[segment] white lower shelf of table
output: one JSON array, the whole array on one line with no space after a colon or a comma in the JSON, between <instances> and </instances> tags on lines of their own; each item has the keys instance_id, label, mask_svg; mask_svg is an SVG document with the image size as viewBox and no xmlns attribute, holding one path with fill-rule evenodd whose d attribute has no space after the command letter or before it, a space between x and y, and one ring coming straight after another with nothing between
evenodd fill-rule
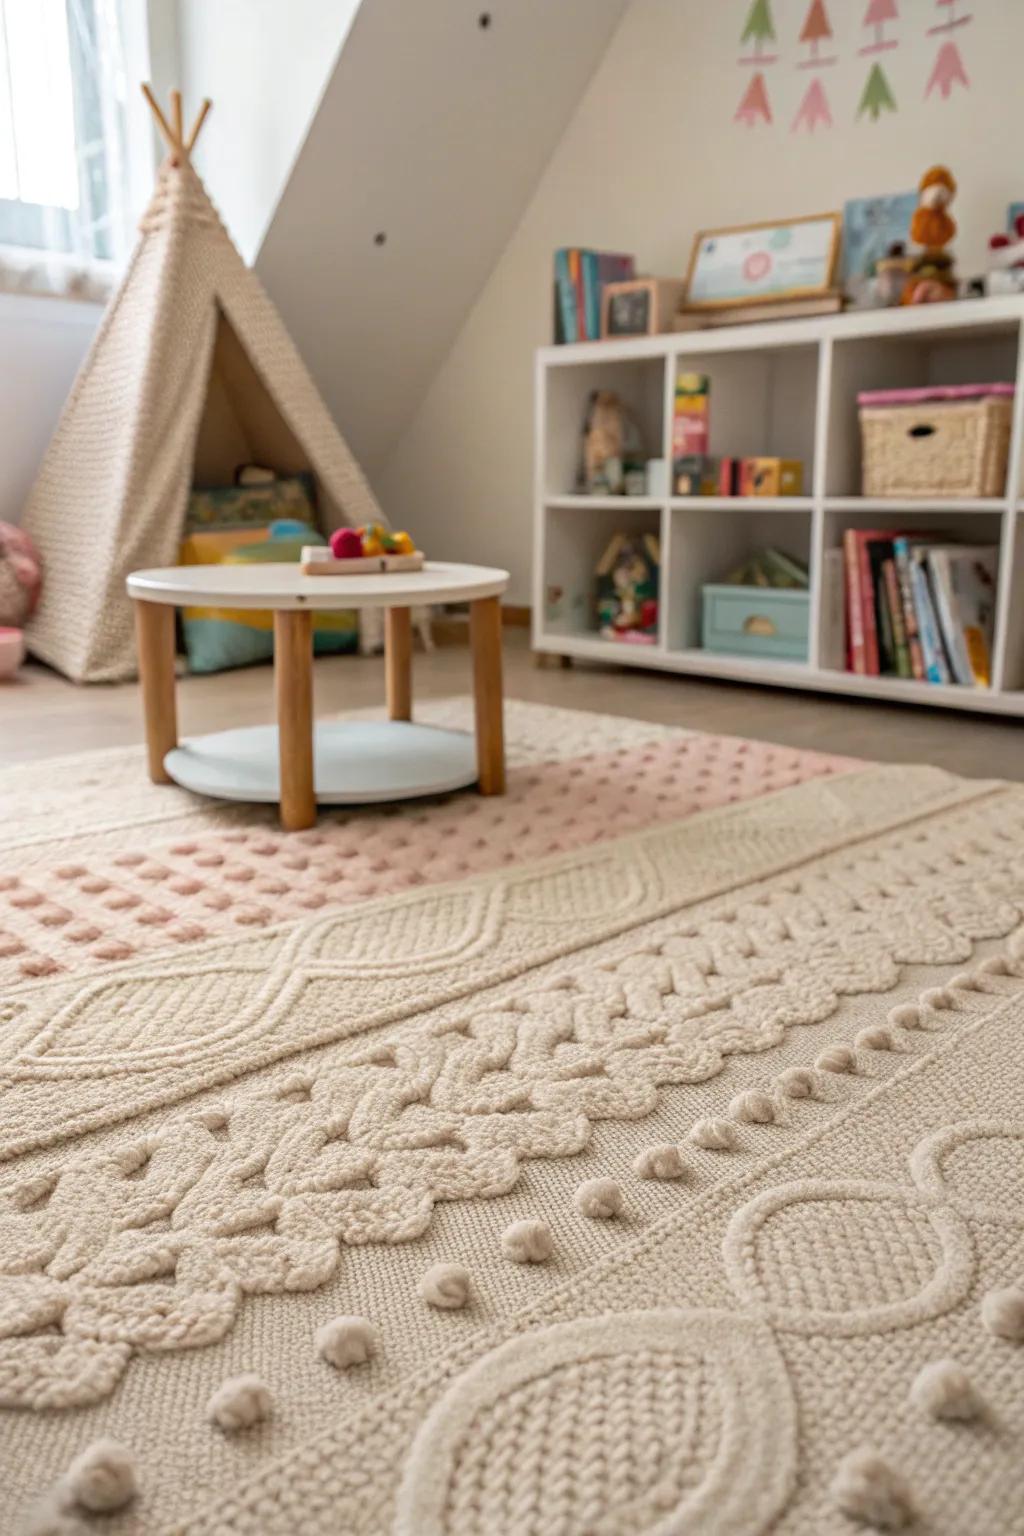
<instances>
[{"instance_id":1,"label":"white lower shelf of table","mask_svg":"<svg viewBox=\"0 0 1024 1536\"><path fill-rule=\"evenodd\" d=\"M844 670L812 666L805 662L722 655L697 648L675 648L659 644L654 646L625 644L603 639L594 632L546 633L534 639L534 650L586 660L737 681L870 697L895 702L909 702L986 713L1024 716L1024 691L1008 691L935 684L892 677L861 676Z\"/></svg>"},{"instance_id":2,"label":"white lower shelf of table","mask_svg":"<svg viewBox=\"0 0 1024 1536\"><path fill-rule=\"evenodd\" d=\"M446 793L474 784L478 776L475 744L472 735L413 723L387 722L343 722L316 724L314 734L314 779L317 801L326 804L378 803ZM280 799L277 726L237 729L186 740L166 755L163 764L174 782L196 793L235 801L276 803Z\"/></svg>"}]
</instances>

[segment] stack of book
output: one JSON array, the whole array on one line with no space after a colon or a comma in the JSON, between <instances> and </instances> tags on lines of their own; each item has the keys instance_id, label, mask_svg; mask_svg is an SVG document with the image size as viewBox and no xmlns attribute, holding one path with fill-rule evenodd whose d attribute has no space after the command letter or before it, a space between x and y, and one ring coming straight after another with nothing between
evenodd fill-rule
<instances>
[{"instance_id":1,"label":"stack of book","mask_svg":"<svg viewBox=\"0 0 1024 1536\"><path fill-rule=\"evenodd\" d=\"M556 344L600 339L602 326L602 291L606 284L631 280L635 275L635 262L633 256L604 253L576 248L562 248L555 252L555 282L554 335Z\"/></svg>"},{"instance_id":2,"label":"stack of book","mask_svg":"<svg viewBox=\"0 0 1024 1536\"><path fill-rule=\"evenodd\" d=\"M920 533L848 529L844 533L843 558L845 592L847 669L862 675L888 675L934 683L990 687L998 548L951 543Z\"/></svg>"}]
</instances>

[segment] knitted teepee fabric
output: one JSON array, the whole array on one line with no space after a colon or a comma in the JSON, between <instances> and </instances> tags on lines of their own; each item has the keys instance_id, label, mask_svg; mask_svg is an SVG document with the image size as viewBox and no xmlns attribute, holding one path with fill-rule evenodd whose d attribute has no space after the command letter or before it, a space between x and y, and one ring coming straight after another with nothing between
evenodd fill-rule
<instances>
[{"instance_id":1,"label":"knitted teepee fabric","mask_svg":"<svg viewBox=\"0 0 1024 1536\"><path fill-rule=\"evenodd\" d=\"M5 992L0 1033L0 1528L25 1529L38 1498L76 1496L84 1466L127 1504L117 1531L388 1536L547 1536L547 1532L806 1536L909 1526L940 1536L1020 1536L1024 1234L1021 1212L1024 1080L1024 793L902 766L854 770L537 860L182 945L119 962L23 979Z\"/></svg>"},{"instance_id":2,"label":"knitted teepee fabric","mask_svg":"<svg viewBox=\"0 0 1024 1536\"><path fill-rule=\"evenodd\" d=\"M165 161L152 201L140 224L141 236L123 281L102 322L72 390L27 505L22 523L42 551L46 572L42 599L27 634L31 652L78 682L117 681L135 671L131 611L124 580L134 568L174 564L193 470L196 440L205 405L218 319L222 315L234 332L283 421L299 442L325 497L351 524L382 519L374 495L330 416L281 319L255 274L242 261L190 162Z\"/></svg>"}]
</instances>

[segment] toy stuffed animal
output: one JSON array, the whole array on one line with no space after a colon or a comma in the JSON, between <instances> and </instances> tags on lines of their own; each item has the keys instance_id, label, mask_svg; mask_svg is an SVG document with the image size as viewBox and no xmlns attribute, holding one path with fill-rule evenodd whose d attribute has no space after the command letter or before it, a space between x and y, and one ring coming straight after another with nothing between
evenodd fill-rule
<instances>
[{"instance_id":1,"label":"toy stuffed animal","mask_svg":"<svg viewBox=\"0 0 1024 1536\"><path fill-rule=\"evenodd\" d=\"M911 240L929 250L939 250L948 245L956 233L957 223L946 211L957 190L956 180L945 166L935 166L928 170L920 182L918 206L913 215L910 230Z\"/></svg>"},{"instance_id":2,"label":"toy stuffed animal","mask_svg":"<svg viewBox=\"0 0 1024 1536\"><path fill-rule=\"evenodd\" d=\"M610 391L594 391L589 400L584 429L582 476L584 490L589 493L620 494L624 488L625 461L638 455L640 451L640 435L635 421L617 394Z\"/></svg>"}]
</instances>

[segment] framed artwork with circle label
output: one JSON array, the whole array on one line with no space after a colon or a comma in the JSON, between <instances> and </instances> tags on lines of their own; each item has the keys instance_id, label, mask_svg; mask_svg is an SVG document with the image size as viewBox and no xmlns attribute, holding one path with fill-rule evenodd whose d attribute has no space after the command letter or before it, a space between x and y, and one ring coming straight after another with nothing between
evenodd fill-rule
<instances>
[{"instance_id":1,"label":"framed artwork with circle label","mask_svg":"<svg viewBox=\"0 0 1024 1536\"><path fill-rule=\"evenodd\" d=\"M833 291L839 258L842 220L838 212L789 220L699 232L695 238L686 280L686 308L719 308L798 298L822 297Z\"/></svg>"}]
</instances>

